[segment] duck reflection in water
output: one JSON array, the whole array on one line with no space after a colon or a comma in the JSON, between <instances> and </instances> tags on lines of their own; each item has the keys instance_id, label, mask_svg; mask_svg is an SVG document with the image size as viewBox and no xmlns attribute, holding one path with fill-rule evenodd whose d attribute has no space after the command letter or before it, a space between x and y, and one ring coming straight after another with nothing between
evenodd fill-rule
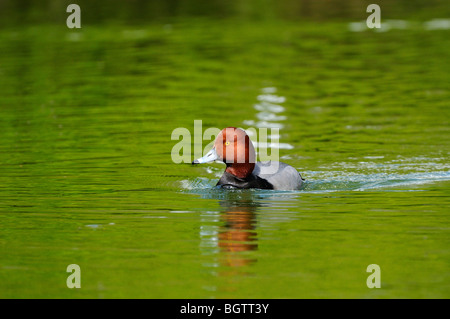
<instances>
[{"instance_id":1,"label":"duck reflection in water","mask_svg":"<svg viewBox=\"0 0 450 319\"><path fill-rule=\"evenodd\" d=\"M253 251L258 249L256 226L256 212L258 204L251 200L251 194L246 194L242 193L239 195L250 195L243 198L228 199L219 201L219 203L224 209L221 215L223 223L219 230L218 239L218 245L222 253L221 263L225 266L234 267L239 267L248 265L256 262L256 258L252 257L251 254L246 254L245 252Z\"/></svg>"}]
</instances>

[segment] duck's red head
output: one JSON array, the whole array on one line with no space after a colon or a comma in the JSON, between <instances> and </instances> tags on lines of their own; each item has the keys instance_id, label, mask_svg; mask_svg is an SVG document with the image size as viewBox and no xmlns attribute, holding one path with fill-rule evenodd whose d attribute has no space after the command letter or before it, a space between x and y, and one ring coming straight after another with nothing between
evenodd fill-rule
<instances>
[{"instance_id":1,"label":"duck's red head","mask_svg":"<svg viewBox=\"0 0 450 319\"><path fill-rule=\"evenodd\" d=\"M220 132L215 140L213 149L203 157L194 161L193 164L211 162L215 160L221 160L227 165L226 172L227 172L239 178L243 178L247 177L252 173L255 166L256 159L256 155L254 147L249 137L244 130L233 127L227 127Z\"/></svg>"}]
</instances>

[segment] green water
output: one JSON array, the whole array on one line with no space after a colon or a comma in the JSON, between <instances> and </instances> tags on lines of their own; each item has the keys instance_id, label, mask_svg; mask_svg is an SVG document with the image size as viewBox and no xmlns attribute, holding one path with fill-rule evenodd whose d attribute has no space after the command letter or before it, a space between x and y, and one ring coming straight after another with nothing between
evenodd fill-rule
<instances>
[{"instance_id":1,"label":"green water","mask_svg":"<svg viewBox=\"0 0 450 319\"><path fill-rule=\"evenodd\" d=\"M449 92L449 30L427 30L419 26L385 32L351 32L347 22L319 22L216 20L196 18L179 18L167 23L92 25L77 31L56 25L35 25L2 28L0 37L0 298L450 298L449 203L450 171ZM307 181L302 190L293 192L256 191L227 191L212 189L224 168L219 164L196 166L173 163L170 150L178 141L170 139L173 129L183 126L194 133L194 120L202 120L203 128L234 126L245 128L272 125L280 128L280 159L296 167ZM78 264L81 269L81 289L68 289L66 284L68 264ZM377 263L381 270L381 288L368 289L366 267ZM271 98L283 109L261 114L257 106Z\"/></svg>"}]
</instances>

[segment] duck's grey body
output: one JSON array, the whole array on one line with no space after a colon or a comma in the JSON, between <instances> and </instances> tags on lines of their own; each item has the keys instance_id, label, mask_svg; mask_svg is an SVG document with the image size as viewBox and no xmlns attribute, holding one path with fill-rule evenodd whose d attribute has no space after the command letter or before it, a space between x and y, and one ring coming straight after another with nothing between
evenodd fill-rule
<instances>
[{"instance_id":1,"label":"duck's grey body","mask_svg":"<svg viewBox=\"0 0 450 319\"><path fill-rule=\"evenodd\" d=\"M293 167L287 164L282 162L267 161L265 162L257 162L254 169L252 174L257 176L268 181L272 185L274 190L296 190L301 188L303 180L299 172Z\"/></svg>"}]
</instances>

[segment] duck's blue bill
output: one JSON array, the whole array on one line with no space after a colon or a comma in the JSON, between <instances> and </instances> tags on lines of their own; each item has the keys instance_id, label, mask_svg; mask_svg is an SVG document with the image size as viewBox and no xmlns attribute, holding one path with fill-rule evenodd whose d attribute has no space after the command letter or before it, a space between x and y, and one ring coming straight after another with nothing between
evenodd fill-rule
<instances>
[{"instance_id":1,"label":"duck's blue bill","mask_svg":"<svg viewBox=\"0 0 450 319\"><path fill-rule=\"evenodd\" d=\"M219 158L216 152L215 148L212 148L206 155L193 161L192 164L196 164L207 163L212 162L218 159L220 159Z\"/></svg>"}]
</instances>

